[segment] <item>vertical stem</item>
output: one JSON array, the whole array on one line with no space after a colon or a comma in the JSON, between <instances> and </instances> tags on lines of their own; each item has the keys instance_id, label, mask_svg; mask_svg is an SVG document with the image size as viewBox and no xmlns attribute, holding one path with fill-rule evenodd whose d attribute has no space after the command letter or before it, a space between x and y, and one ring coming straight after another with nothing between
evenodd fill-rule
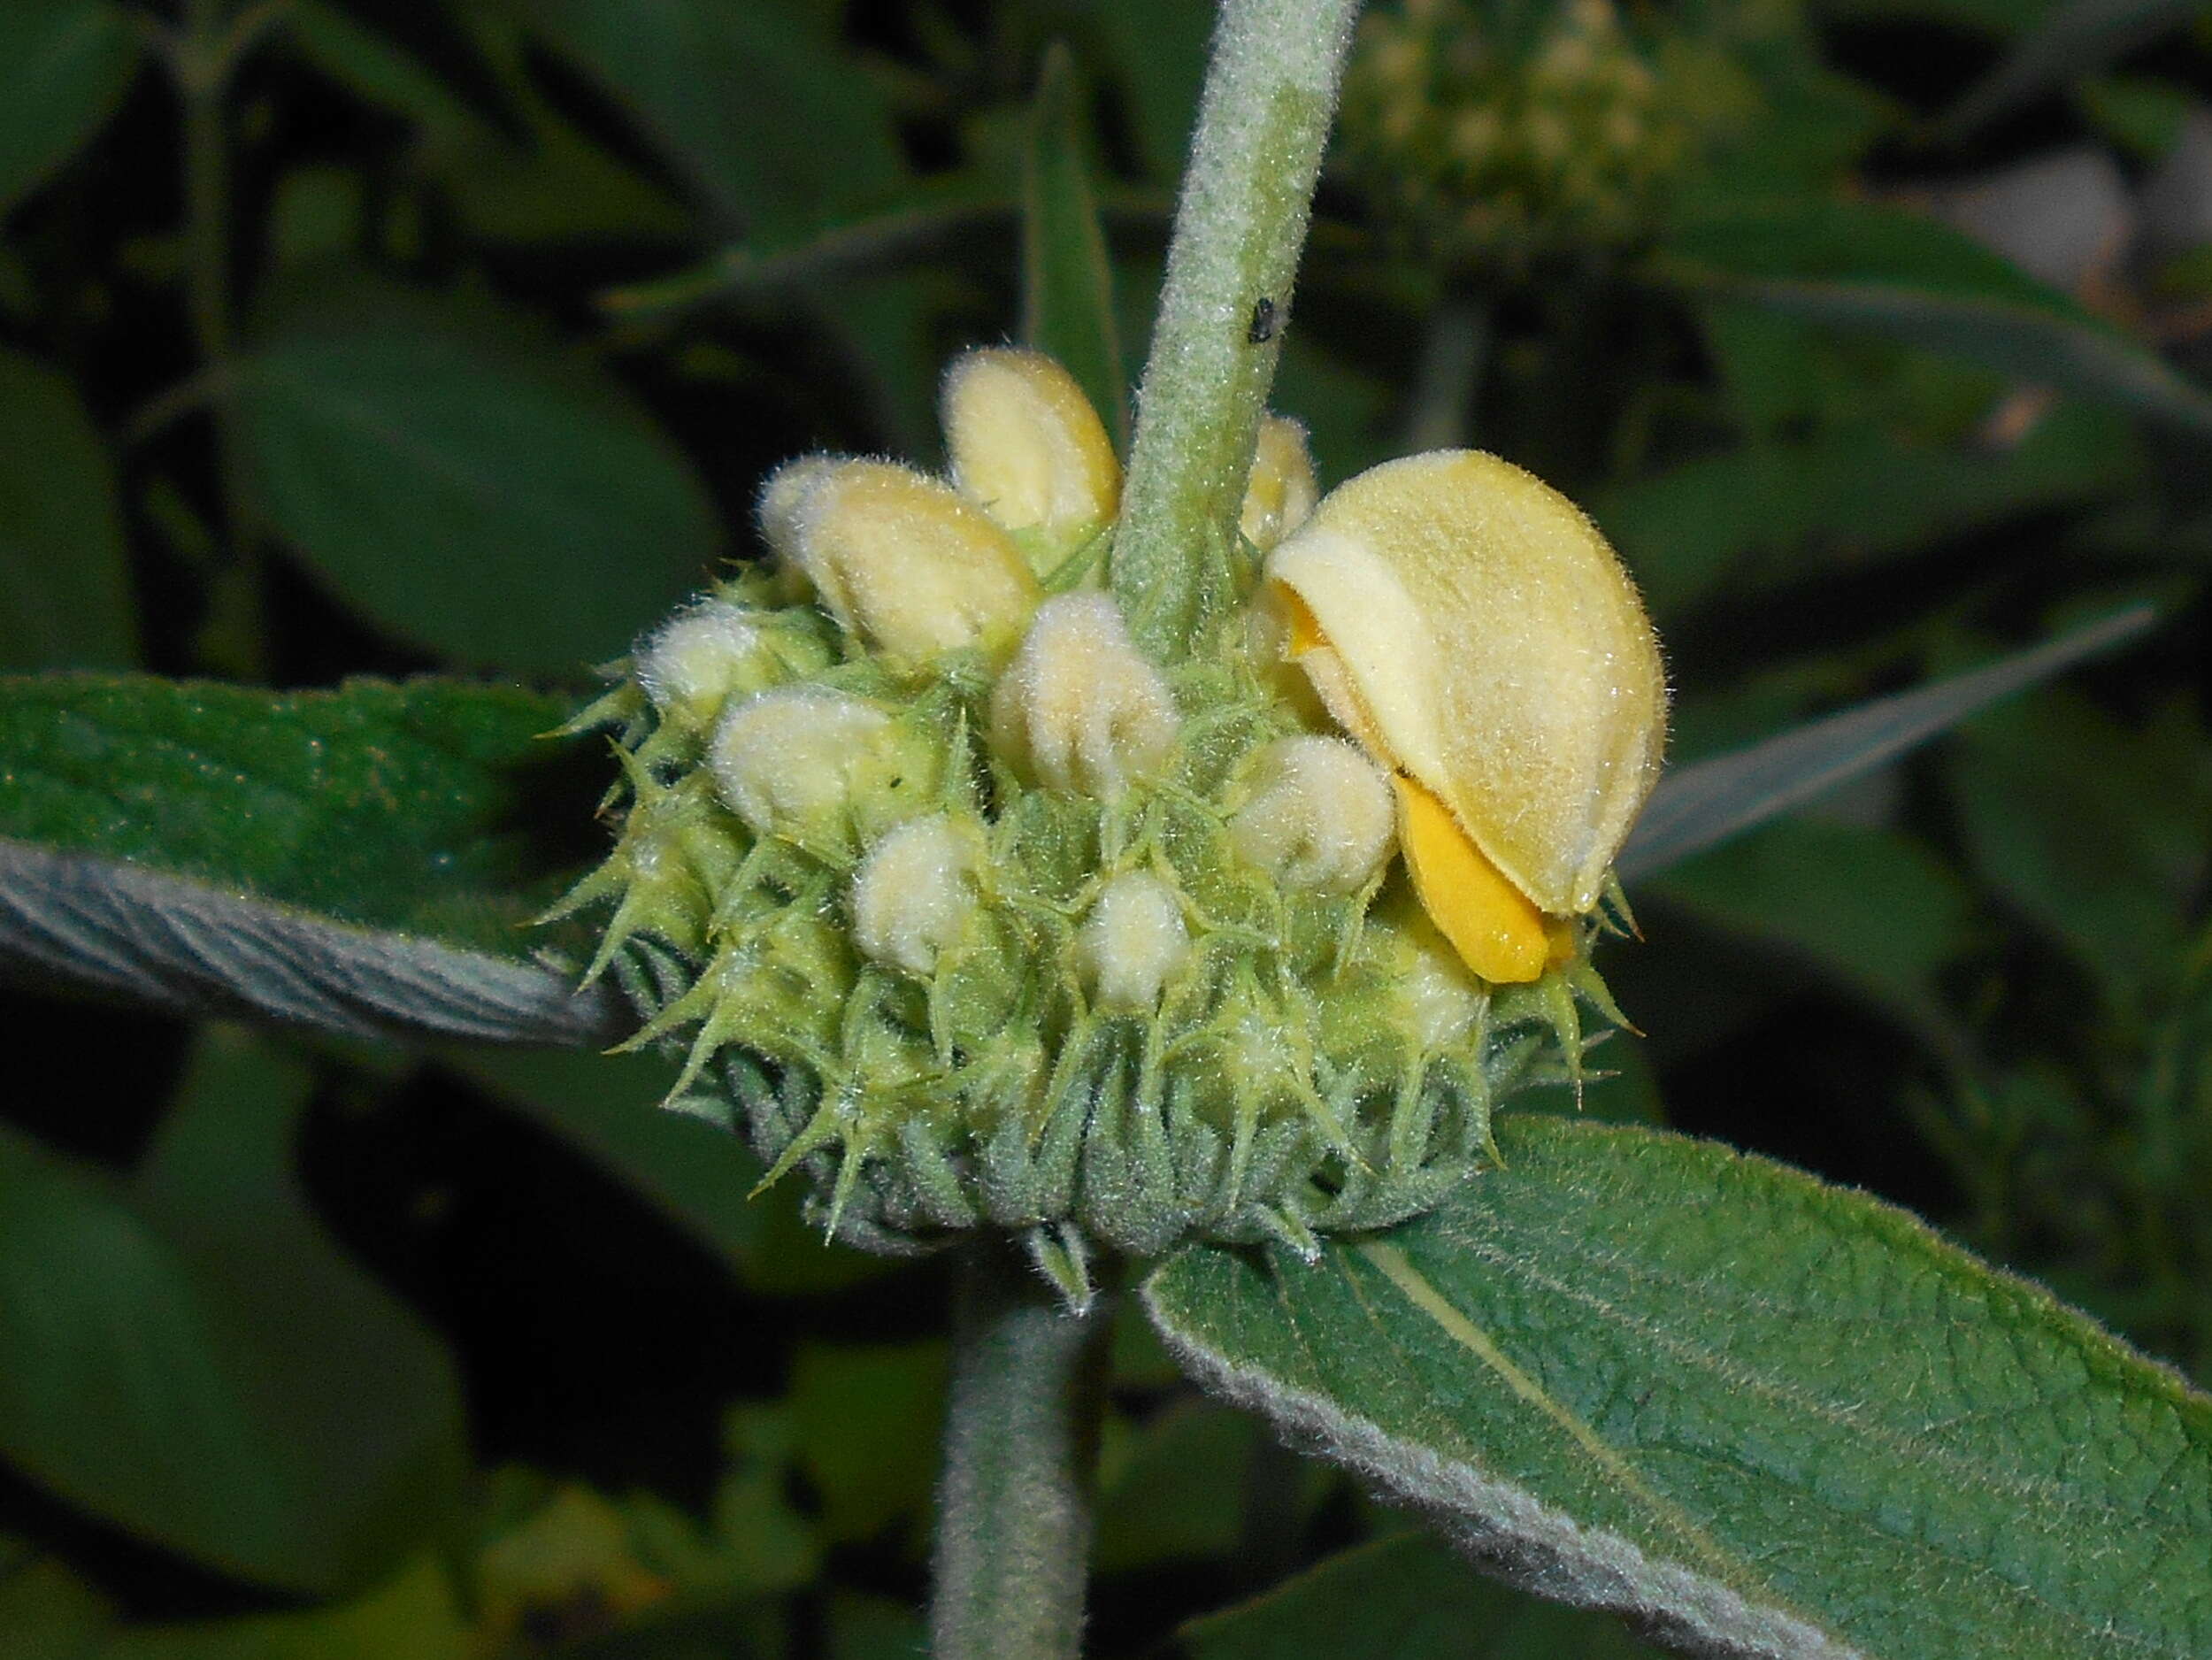
<instances>
[{"instance_id":1,"label":"vertical stem","mask_svg":"<svg viewBox=\"0 0 2212 1660\"><path fill-rule=\"evenodd\" d=\"M1488 308L1479 299L1447 291L1432 310L1421 350L1406 431L1406 451L1409 454L1463 446L1467 442L1473 402L1479 393L1491 342Z\"/></svg>"},{"instance_id":2,"label":"vertical stem","mask_svg":"<svg viewBox=\"0 0 2212 1660\"><path fill-rule=\"evenodd\" d=\"M173 78L181 109L186 298L203 380L218 394L211 411L226 560L212 574L209 616L201 632L199 650L212 667L249 679L264 679L267 666L261 613L261 572L257 547L247 519L233 419L224 402L227 373L236 350L230 253L232 194L227 102L231 76L242 42L229 34L229 0L187 0L173 57Z\"/></svg>"},{"instance_id":3,"label":"vertical stem","mask_svg":"<svg viewBox=\"0 0 2212 1660\"><path fill-rule=\"evenodd\" d=\"M961 1247L943 1473L940 1482L931 1625L933 1660L1073 1660L1079 1656L1091 1528L1091 1490L1112 1311L1102 1297L1080 1317L1068 1313L1041 1278L1002 1239L979 1234Z\"/></svg>"},{"instance_id":4,"label":"vertical stem","mask_svg":"<svg viewBox=\"0 0 2212 1660\"><path fill-rule=\"evenodd\" d=\"M1190 165L1187 169L1149 357L1138 398L1136 433L1112 562L1111 584L1140 644L1158 657L1177 657L1229 603L1238 513L1278 356L1357 0L1223 0Z\"/></svg>"}]
</instances>

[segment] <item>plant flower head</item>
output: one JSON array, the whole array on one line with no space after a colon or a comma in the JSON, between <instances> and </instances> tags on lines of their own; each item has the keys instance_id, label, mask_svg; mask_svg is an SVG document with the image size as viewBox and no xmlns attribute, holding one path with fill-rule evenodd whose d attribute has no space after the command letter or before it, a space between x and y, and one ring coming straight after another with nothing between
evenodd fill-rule
<instances>
[{"instance_id":1,"label":"plant flower head","mask_svg":"<svg viewBox=\"0 0 2212 1660\"><path fill-rule=\"evenodd\" d=\"M1615 854L1656 769L1665 701L1655 645L1628 580L1588 522L1548 488L1494 457L1448 452L1384 465L1320 497L1300 427L1269 419L1238 519L1245 626L1213 626L1164 653L1141 649L1103 573L1121 479L1104 427L1063 369L1038 353L995 349L958 361L944 380L949 477L884 460L810 456L777 471L761 491L758 524L773 565L737 576L653 633L589 717L619 728L618 844L563 907L614 906L595 971L612 971L649 1018L636 1041L679 1045L687 1106L724 1115L780 1174L804 1171L832 1231L870 1248L909 1250L977 1226L1017 1231L1079 1300L1091 1246L1149 1256L1187 1238L1282 1239L1310 1253L1322 1231L1380 1226L1426 1208L1489 1157L1493 1103L1528 1081L1580 1079L1578 1002L1614 1013L1582 950Z\"/></svg>"},{"instance_id":2,"label":"plant flower head","mask_svg":"<svg viewBox=\"0 0 2212 1660\"><path fill-rule=\"evenodd\" d=\"M1479 452L1445 450L1378 466L1331 494L1266 564L1269 598L1287 611L1285 649L1340 723L1394 773L1409 874L1426 910L1473 970L1493 982L1534 981L1561 948L1559 922L1595 908L1619 848L1657 776L1664 741L1665 683L1656 641L1630 580L1599 533L1567 499L1512 465Z\"/></svg>"}]
</instances>

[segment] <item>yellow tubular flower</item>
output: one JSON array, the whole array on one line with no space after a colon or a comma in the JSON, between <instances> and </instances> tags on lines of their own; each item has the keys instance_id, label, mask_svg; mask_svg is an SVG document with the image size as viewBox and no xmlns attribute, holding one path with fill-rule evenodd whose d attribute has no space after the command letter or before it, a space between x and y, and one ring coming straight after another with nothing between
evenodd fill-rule
<instances>
[{"instance_id":1,"label":"yellow tubular flower","mask_svg":"<svg viewBox=\"0 0 2212 1660\"><path fill-rule=\"evenodd\" d=\"M1264 419L1257 439L1255 459L1240 512L1240 531L1257 549L1265 554L1303 523L1314 508L1318 493L1304 427L1295 420L1271 414Z\"/></svg>"},{"instance_id":2,"label":"yellow tubular flower","mask_svg":"<svg viewBox=\"0 0 2212 1660\"><path fill-rule=\"evenodd\" d=\"M1078 383L1056 360L1033 350L1005 348L972 350L957 360L945 376L940 412L956 487L1006 531L1041 531L1056 542L1071 540L1105 525L1117 511L1121 473L1104 425Z\"/></svg>"},{"instance_id":3,"label":"yellow tubular flower","mask_svg":"<svg viewBox=\"0 0 2212 1660\"><path fill-rule=\"evenodd\" d=\"M1631 581L1601 535L1569 501L1517 466L1476 451L1440 451L1379 465L1331 493L1270 558L1265 571L1273 599L1289 614L1286 655L1303 670L1333 717L1398 776L1399 833L1416 890L1431 918L1476 974L1498 984L1535 980L1569 949L1568 919L1595 907L1615 857L1656 777L1664 741L1666 687L1656 641Z\"/></svg>"}]
</instances>

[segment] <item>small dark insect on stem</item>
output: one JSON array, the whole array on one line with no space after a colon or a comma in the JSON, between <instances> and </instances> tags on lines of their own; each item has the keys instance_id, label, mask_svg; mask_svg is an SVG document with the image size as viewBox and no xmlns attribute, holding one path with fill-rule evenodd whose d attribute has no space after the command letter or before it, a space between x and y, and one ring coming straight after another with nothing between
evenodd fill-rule
<instances>
[{"instance_id":1,"label":"small dark insect on stem","mask_svg":"<svg viewBox=\"0 0 2212 1660\"><path fill-rule=\"evenodd\" d=\"M1265 343L1277 333L1277 305L1271 298L1262 296L1255 303L1247 332L1248 342L1256 345Z\"/></svg>"}]
</instances>

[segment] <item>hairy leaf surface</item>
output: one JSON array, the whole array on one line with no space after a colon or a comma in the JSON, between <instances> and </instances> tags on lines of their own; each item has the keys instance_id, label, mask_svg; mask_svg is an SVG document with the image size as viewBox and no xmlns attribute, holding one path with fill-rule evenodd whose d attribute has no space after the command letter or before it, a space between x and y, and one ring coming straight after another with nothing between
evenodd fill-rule
<instances>
[{"instance_id":1,"label":"hairy leaf surface","mask_svg":"<svg viewBox=\"0 0 2212 1660\"><path fill-rule=\"evenodd\" d=\"M1698 1650L1728 1655L1951 1656L2199 1656L2212 1644L2212 1402L2036 1287L1986 1267L1890 1206L1758 1158L1670 1134L1529 1115L1500 1126L1506 1162L1429 1216L1365 1241L1333 1241L1310 1268L1293 1256L1193 1248L1156 1271L1142 1295L1156 1325L1194 1375L1430 1515L1447 1534L1506 1576L1556 1600L1635 1611Z\"/></svg>"}]
</instances>

